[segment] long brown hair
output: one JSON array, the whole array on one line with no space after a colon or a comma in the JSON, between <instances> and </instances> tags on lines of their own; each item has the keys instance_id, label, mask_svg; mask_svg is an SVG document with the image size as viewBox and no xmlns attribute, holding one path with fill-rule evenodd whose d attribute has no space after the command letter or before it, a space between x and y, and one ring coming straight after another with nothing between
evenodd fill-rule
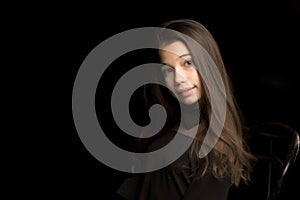
<instances>
[{"instance_id":1,"label":"long brown hair","mask_svg":"<svg viewBox=\"0 0 300 200\"><path fill-rule=\"evenodd\" d=\"M250 179L250 175L255 158L249 151L243 138L243 133L240 109L239 109L234 97L232 87L223 62L219 48L215 40L208 30L201 24L193 20L187 19L182 19L178 20L173 20L163 23L162 27L180 32L190 37L200 44L206 51L212 59L218 69L224 84L226 99L226 114L223 129L219 138L209 155L199 160L203 169L202 176L210 172L215 178L220 178L231 177L232 184L238 185L242 181L247 183ZM211 105L211 101L208 88L202 80L202 96L199 102L201 115L201 120L197 135L192 145L191 154L198 155L202 143L210 123ZM162 88L156 85L152 85L150 88L153 99L153 101L163 104L168 114L168 119L165 127L169 128L174 126L174 123L178 122L178 114L174 108L174 105L170 96L166 96L161 90ZM149 92L149 87L144 91ZM200 79L203 80L200 74L199 72Z\"/></svg>"}]
</instances>

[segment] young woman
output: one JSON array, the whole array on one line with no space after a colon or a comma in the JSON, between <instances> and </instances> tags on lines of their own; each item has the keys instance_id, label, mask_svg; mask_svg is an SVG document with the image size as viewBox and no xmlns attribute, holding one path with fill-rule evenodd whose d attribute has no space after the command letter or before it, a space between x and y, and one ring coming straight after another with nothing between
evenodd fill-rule
<instances>
[{"instance_id":1,"label":"young woman","mask_svg":"<svg viewBox=\"0 0 300 200\"><path fill-rule=\"evenodd\" d=\"M238 186L241 182L249 181L252 165L255 158L248 151L243 139L242 127L238 108L233 95L229 79L217 44L213 37L205 27L196 21L187 19L167 21L161 27L174 31L174 34L165 34L163 31L159 37L160 42L159 57L160 61L163 65L156 76L163 79L168 90L158 85L147 85L146 92L146 97L152 97L150 101L164 105L168 115L167 121L163 129L156 135L143 143L146 152L158 150L171 141L177 133L188 136L187 132L196 126L197 132L190 146L181 157L166 167L155 171L136 175L124 182L117 192L127 199L173 199L225 200L232 185ZM219 103L214 102L214 93L220 94L225 100ZM214 142L207 138L208 134L212 134L217 138ZM221 129L209 129L216 124L222 125ZM216 69L221 79L221 85L214 71ZM188 40L194 40L200 47L196 46ZM225 110L221 110L219 105L225 105ZM203 151L203 145L207 145L208 149ZM221 116L223 111L225 111L224 120ZM194 117L197 114L201 115L199 119ZM219 84L210 84L215 80Z\"/></svg>"}]
</instances>

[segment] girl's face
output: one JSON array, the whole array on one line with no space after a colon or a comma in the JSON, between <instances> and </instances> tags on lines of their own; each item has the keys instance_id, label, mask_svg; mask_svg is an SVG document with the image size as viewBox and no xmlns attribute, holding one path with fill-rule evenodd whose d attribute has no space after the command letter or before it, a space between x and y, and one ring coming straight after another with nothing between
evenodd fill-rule
<instances>
[{"instance_id":1,"label":"girl's face","mask_svg":"<svg viewBox=\"0 0 300 200\"><path fill-rule=\"evenodd\" d=\"M161 61L164 65L161 69L167 86L174 94L181 103L189 105L197 102L201 97L201 85L199 76L195 66L193 65L192 57L187 48L185 44L179 41L177 41L170 44L166 45L162 47L159 52Z\"/></svg>"}]
</instances>

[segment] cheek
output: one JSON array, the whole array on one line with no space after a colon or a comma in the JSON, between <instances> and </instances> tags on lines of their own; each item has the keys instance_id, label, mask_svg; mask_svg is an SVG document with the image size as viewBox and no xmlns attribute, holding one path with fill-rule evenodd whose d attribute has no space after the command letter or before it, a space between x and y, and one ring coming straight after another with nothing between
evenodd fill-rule
<instances>
[{"instance_id":1,"label":"cheek","mask_svg":"<svg viewBox=\"0 0 300 200\"><path fill-rule=\"evenodd\" d=\"M200 78L198 73L196 69L194 71L190 73L190 80L195 84L200 85Z\"/></svg>"},{"instance_id":2,"label":"cheek","mask_svg":"<svg viewBox=\"0 0 300 200\"><path fill-rule=\"evenodd\" d=\"M200 79L198 75L194 75L192 78L194 83L198 85L200 85Z\"/></svg>"},{"instance_id":3,"label":"cheek","mask_svg":"<svg viewBox=\"0 0 300 200\"><path fill-rule=\"evenodd\" d=\"M170 89L172 89L174 86L172 75L168 75L164 77L165 82L167 87Z\"/></svg>"}]
</instances>

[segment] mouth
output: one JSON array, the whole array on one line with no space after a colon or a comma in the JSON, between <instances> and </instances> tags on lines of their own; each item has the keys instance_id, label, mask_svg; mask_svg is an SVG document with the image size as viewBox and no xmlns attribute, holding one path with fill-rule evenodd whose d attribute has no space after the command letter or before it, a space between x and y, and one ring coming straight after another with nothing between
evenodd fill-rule
<instances>
[{"instance_id":1,"label":"mouth","mask_svg":"<svg viewBox=\"0 0 300 200\"><path fill-rule=\"evenodd\" d=\"M193 94L193 90L197 87L195 86L192 87L183 89L177 90L177 94L179 94L181 96L185 97L189 96Z\"/></svg>"}]
</instances>

